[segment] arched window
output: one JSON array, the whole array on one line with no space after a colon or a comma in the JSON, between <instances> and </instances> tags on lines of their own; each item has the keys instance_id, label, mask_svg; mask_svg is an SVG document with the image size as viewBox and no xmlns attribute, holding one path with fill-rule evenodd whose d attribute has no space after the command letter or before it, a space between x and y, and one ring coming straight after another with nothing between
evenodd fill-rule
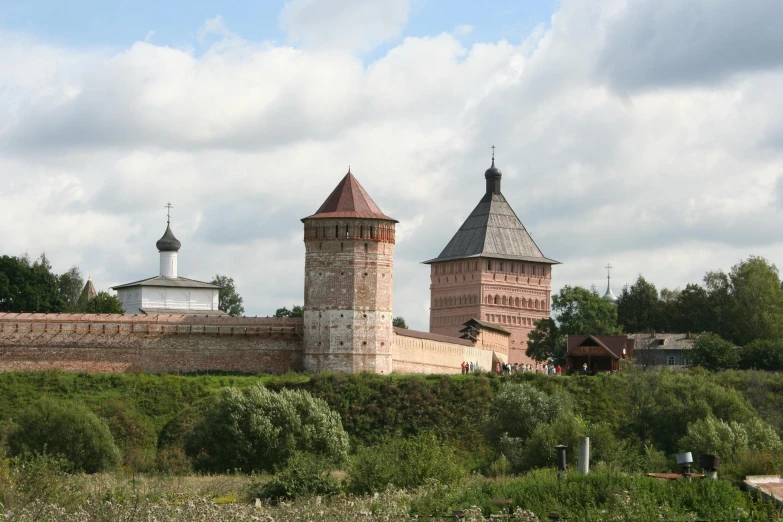
<instances>
[{"instance_id":1,"label":"arched window","mask_svg":"<svg viewBox=\"0 0 783 522\"><path fill-rule=\"evenodd\" d=\"M517 296L517 298L515 298L515 307L519 308L520 306L520 300Z\"/></svg>"},{"instance_id":2,"label":"arched window","mask_svg":"<svg viewBox=\"0 0 783 522\"><path fill-rule=\"evenodd\" d=\"M499 303L500 305L500 300L499 296L496 295L494 298L494 304L498 305Z\"/></svg>"},{"instance_id":3,"label":"arched window","mask_svg":"<svg viewBox=\"0 0 783 522\"><path fill-rule=\"evenodd\" d=\"M487 296L486 299L486 304L492 304L492 298L491 296Z\"/></svg>"},{"instance_id":4,"label":"arched window","mask_svg":"<svg viewBox=\"0 0 783 522\"><path fill-rule=\"evenodd\" d=\"M503 296L502 299L502 303L503 305L507 305L507 300L506 296Z\"/></svg>"},{"instance_id":5,"label":"arched window","mask_svg":"<svg viewBox=\"0 0 783 522\"><path fill-rule=\"evenodd\" d=\"M360 237L363 238L364 238L364 227L362 224L360 227Z\"/></svg>"},{"instance_id":6,"label":"arched window","mask_svg":"<svg viewBox=\"0 0 783 522\"><path fill-rule=\"evenodd\" d=\"M533 308L533 301L532 299L528 299L528 308Z\"/></svg>"}]
</instances>

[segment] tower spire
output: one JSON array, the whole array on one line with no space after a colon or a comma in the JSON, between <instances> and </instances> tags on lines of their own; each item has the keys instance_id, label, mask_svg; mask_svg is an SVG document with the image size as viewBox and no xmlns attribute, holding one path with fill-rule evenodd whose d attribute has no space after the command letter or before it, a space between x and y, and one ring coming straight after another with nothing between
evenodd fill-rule
<instances>
[{"instance_id":1,"label":"tower spire","mask_svg":"<svg viewBox=\"0 0 783 522\"><path fill-rule=\"evenodd\" d=\"M604 267L607 271L607 289L605 294L602 298L613 303L615 305L618 299L613 293L611 289L611 284L610 279L611 275L611 271L614 267L609 263Z\"/></svg>"},{"instance_id":2,"label":"tower spire","mask_svg":"<svg viewBox=\"0 0 783 522\"><path fill-rule=\"evenodd\" d=\"M486 189L486 194L501 194L500 183L502 175L501 171L495 167L495 147L493 144L492 149L492 163L490 168L485 171Z\"/></svg>"}]
</instances>

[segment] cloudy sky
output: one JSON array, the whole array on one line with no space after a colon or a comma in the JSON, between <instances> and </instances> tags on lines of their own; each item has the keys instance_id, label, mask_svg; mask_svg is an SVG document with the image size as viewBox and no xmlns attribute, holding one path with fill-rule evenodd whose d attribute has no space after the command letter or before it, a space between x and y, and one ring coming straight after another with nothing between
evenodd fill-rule
<instances>
[{"instance_id":1,"label":"cloudy sky","mask_svg":"<svg viewBox=\"0 0 783 522\"><path fill-rule=\"evenodd\" d=\"M165 229L165 202L173 202L172 228L181 241L180 276L208 280L217 272L234 276L249 315L271 315L278 306L302 303L303 251L301 218L315 211L352 164L352 171L385 213L399 219L395 261L395 314L405 316L412 327L428 328L429 270L419 262L436 256L482 196L492 144L496 145L505 195L546 256L563 261L554 271L554 289L566 284L605 287L604 264L613 263L615 293L641 273L662 289L699 281L706 270L725 269L754 253L783 265L783 52L783 3L778 0L654 0L602 1L306 0L247 2L85 0L73 3L29 0L0 9L0 254L46 253L59 273L76 264L100 289L158 274L158 255L154 245Z\"/></svg>"}]
</instances>

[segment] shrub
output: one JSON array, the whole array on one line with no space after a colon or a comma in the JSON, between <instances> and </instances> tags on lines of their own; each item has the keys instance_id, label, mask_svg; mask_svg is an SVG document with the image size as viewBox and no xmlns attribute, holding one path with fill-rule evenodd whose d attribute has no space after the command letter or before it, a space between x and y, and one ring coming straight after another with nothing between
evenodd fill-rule
<instances>
[{"instance_id":1,"label":"shrub","mask_svg":"<svg viewBox=\"0 0 783 522\"><path fill-rule=\"evenodd\" d=\"M744 369L754 369L770 371L783 371L783 340L755 340L739 350L739 368Z\"/></svg>"},{"instance_id":2,"label":"shrub","mask_svg":"<svg viewBox=\"0 0 783 522\"><path fill-rule=\"evenodd\" d=\"M341 489L339 482L330 475L330 462L321 458L307 454L297 453L292 457L284 470L269 481L260 485L252 484L250 490L250 498L275 499L288 499L311 496L332 496L340 493Z\"/></svg>"},{"instance_id":3,"label":"shrub","mask_svg":"<svg viewBox=\"0 0 783 522\"><path fill-rule=\"evenodd\" d=\"M79 404L63 402L50 399L44 399L23 410L16 420L17 427L8 435L8 446L10 454L16 456L45 453L60 456L67 461L67 468L72 471L81 471L93 473L114 468L120 462L120 453L106 424L94 414Z\"/></svg>"},{"instance_id":4,"label":"shrub","mask_svg":"<svg viewBox=\"0 0 783 522\"><path fill-rule=\"evenodd\" d=\"M780 451L782 447L780 439L773 428L758 418L752 418L742 423L734 421L726 422L711 416L691 423L688 427L686 436L681 439L680 448L684 451L691 451L699 455L704 454L713 454L721 456L725 460L730 461L749 450L770 451Z\"/></svg>"},{"instance_id":5,"label":"shrub","mask_svg":"<svg viewBox=\"0 0 783 522\"><path fill-rule=\"evenodd\" d=\"M630 392L634 398L629 424L640 441L649 441L667 454L673 454L678 448L679 441L687 432L688 423L711 416L727 421L743 421L747 419L757 417L756 413L738 391L711 382L709 374L698 374L663 372L648 372L631 376L632 385Z\"/></svg>"},{"instance_id":6,"label":"shrub","mask_svg":"<svg viewBox=\"0 0 783 522\"><path fill-rule=\"evenodd\" d=\"M690 353L692 364L697 366L701 366L711 371L716 371L722 369L737 368L739 361L739 356L737 350L732 343L723 339L718 335L711 333L705 333L698 336Z\"/></svg>"},{"instance_id":7,"label":"shrub","mask_svg":"<svg viewBox=\"0 0 783 522\"><path fill-rule=\"evenodd\" d=\"M491 406L486 427L488 438L495 443L499 442L504 433L509 437L524 439L531 435L539 423L545 423L553 421L561 413L570 412L570 402L567 395L559 389L549 395L528 383L507 382L502 385Z\"/></svg>"},{"instance_id":8,"label":"shrub","mask_svg":"<svg viewBox=\"0 0 783 522\"><path fill-rule=\"evenodd\" d=\"M587 429L581 419L569 413L562 413L552 423L539 423L529 438L525 441L522 453L522 462L514 464L515 470L527 470L540 467L556 466L557 462L557 451L554 446L567 445L567 460L570 465L575 465L578 457L578 447L579 439L587 434Z\"/></svg>"},{"instance_id":9,"label":"shrub","mask_svg":"<svg viewBox=\"0 0 783 522\"><path fill-rule=\"evenodd\" d=\"M377 446L360 448L349 464L350 490L357 493L365 493L381 491L392 485L402 488L410 488L420 486L432 480L445 484L453 483L464 474L454 450L431 433L427 433L407 439L391 438Z\"/></svg>"},{"instance_id":10,"label":"shrub","mask_svg":"<svg viewBox=\"0 0 783 522\"><path fill-rule=\"evenodd\" d=\"M235 388L223 388L216 402L206 411L203 419L197 423L186 437L185 446L186 453L194 460L194 467L199 470L215 472L237 469L245 472L283 468L294 453L301 452L317 454L335 462L340 462L346 458L349 438L343 429L339 415L331 410L323 400L313 398L308 392L285 390L276 393L258 385L250 388L245 395Z\"/></svg>"},{"instance_id":11,"label":"shrub","mask_svg":"<svg viewBox=\"0 0 783 522\"><path fill-rule=\"evenodd\" d=\"M116 400L102 402L96 412L107 424L115 442L121 451L123 466L133 471L150 471L154 466L155 459L156 433L149 419L139 413L131 406L125 402Z\"/></svg>"}]
</instances>

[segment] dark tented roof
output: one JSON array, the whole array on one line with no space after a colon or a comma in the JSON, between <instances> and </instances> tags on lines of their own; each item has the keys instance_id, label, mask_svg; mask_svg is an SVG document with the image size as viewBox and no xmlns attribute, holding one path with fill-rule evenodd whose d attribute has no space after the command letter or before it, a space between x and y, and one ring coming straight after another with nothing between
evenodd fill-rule
<instances>
[{"instance_id":1,"label":"dark tented roof","mask_svg":"<svg viewBox=\"0 0 783 522\"><path fill-rule=\"evenodd\" d=\"M476 257L486 257L556 264L560 262L545 257L512 209L502 194L486 193L482 199L438 257L424 262L427 264L444 261Z\"/></svg>"},{"instance_id":2,"label":"dark tented roof","mask_svg":"<svg viewBox=\"0 0 783 522\"><path fill-rule=\"evenodd\" d=\"M161 276L157 276L147 279L112 287L115 291L117 289L138 286L176 287L183 288L203 288L220 289L221 287L213 284L180 277L174 278L168 278Z\"/></svg>"},{"instance_id":3,"label":"dark tented roof","mask_svg":"<svg viewBox=\"0 0 783 522\"><path fill-rule=\"evenodd\" d=\"M316 213L303 219L326 218L366 218L387 220L397 222L392 218L384 214L366 192L349 170L349 171L321 206Z\"/></svg>"}]
</instances>

